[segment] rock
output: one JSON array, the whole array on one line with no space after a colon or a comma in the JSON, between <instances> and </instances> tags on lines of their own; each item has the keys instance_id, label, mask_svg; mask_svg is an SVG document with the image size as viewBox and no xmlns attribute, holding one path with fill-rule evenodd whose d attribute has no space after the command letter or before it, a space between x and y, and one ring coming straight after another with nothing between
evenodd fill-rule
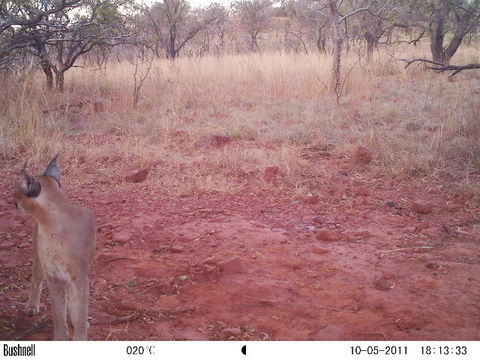
<instances>
[{"instance_id":1,"label":"rock","mask_svg":"<svg viewBox=\"0 0 480 360\"><path fill-rule=\"evenodd\" d=\"M432 212L433 210L433 206L429 202L421 200L417 200L412 202L412 208L415 212L423 214L427 214Z\"/></svg>"},{"instance_id":2,"label":"rock","mask_svg":"<svg viewBox=\"0 0 480 360\"><path fill-rule=\"evenodd\" d=\"M150 287L150 292L157 296L171 295L173 292L171 285L165 282L159 282L154 285L155 286ZM161 303L165 306L164 302Z\"/></svg>"},{"instance_id":3,"label":"rock","mask_svg":"<svg viewBox=\"0 0 480 360\"><path fill-rule=\"evenodd\" d=\"M241 331L239 328L225 328L227 329L223 329L223 332L226 336L231 337L236 337L240 336L242 332Z\"/></svg>"},{"instance_id":4,"label":"rock","mask_svg":"<svg viewBox=\"0 0 480 360\"><path fill-rule=\"evenodd\" d=\"M419 232L431 226L427 223L421 223L415 226L417 232Z\"/></svg>"},{"instance_id":5,"label":"rock","mask_svg":"<svg viewBox=\"0 0 480 360\"><path fill-rule=\"evenodd\" d=\"M386 206L394 208L399 208L399 204L397 202L393 201L387 201L385 204Z\"/></svg>"},{"instance_id":6,"label":"rock","mask_svg":"<svg viewBox=\"0 0 480 360\"><path fill-rule=\"evenodd\" d=\"M433 263L429 263L425 266L428 268L432 270L439 271L443 270L445 268L442 265Z\"/></svg>"},{"instance_id":7,"label":"rock","mask_svg":"<svg viewBox=\"0 0 480 360\"><path fill-rule=\"evenodd\" d=\"M338 234L330 230L326 229L319 229L316 234L316 238L321 241L328 241L330 242L339 240L339 238Z\"/></svg>"},{"instance_id":8,"label":"rock","mask_svg":"<svg viewBox=\"0 0 480 360\"><path fill-rule=\"evenodd\" d=\"M170 252L175 253L180 253L184 251L184 247L180 245L175 245L169 248L169 250Z\"/></svg>"},{"instance_id":9,"label":"rock","mask_svg":"<svg viewBox=\"0 0 480 360\"><path fill-rule=\"evenodd\" d=\"M311 253L320 254L324 254L330 252L330 250L321 248L314 246L311 251L313 252Z\"/></svg>"},{"instance_id":10,"label":"rock","mask_svg":"<svg viewBox=\"0 0 480 360\"><path fill-rule=\"evenodd\" d=\"M405 229L404 227L404 232L408 234L412 234L413 233L417 230L416 227L406 227Z\"/></svg>"},{"instance_id":11,"label":"rock","mask_svg":"<svg viewBox=\"0 0 480 360\"><path fill-rule=\"evenodd\" d=\"M305 204L314 205L318 203L319 201L319 196L315 194L310 194L305 197L304 202Z\"/></svg>"},{"instance_id":12,"label":"rock","mask_svg":"<svg viewBox=\"0 0 480 360\"><path fill-rule=\"evenodd\" d=\"M345 231L344 234L345 235L350 238L354 237L355 238L368 238L372 236L372 235L369 231L365 230L348 230L350 231Z\"/></svg>"},{"instance_id":13,"label":"rock","mask_svg":"<svg viewBox=\"0 0 480 360\"><path fill-rule=\"evenodd\" d=\"M277 177L279 173L279 168L276 166L270 166L266 168L263 175L263 180L267 183L271 184L275 184L277 181Z\"/></svg>"},{"instance_id":14,"label":"rock","mask_svg":"<svg viewBox=\"0 0 480 360\"><path fill-rule=\"evenodd\" d=\"M369 189L365 186L361 186L356 189L356 194L360 196L368 196L370 193Z\"/></svg>"},{"instance_id":15,"label":"rock","mask_svg":"<svg viewBox=\"0 0 480 360\"><path fill-rule=\"evenodd\" d=\"M103 103L101 102L94 102L93 104L93 108L95 113L100 113L105 111L105 107Z\"/></svg>"},{"instance_id":16,"label":"rock","mask_svg":"<svg viewBox=\"0 0 480 360\"><path fill-rule=\"evenodd\" d=\"M140 308L140 304L138 301L134 301L130 300L126 299L128 300L123 300L118 304L117 308L118 310L131 311L135 311L139 309Z\"/></svg>"},{"instance_id":17,"label":"rock","mask_svg":"<svg viewBox=\"0 0 480 360\"><path fill-rule=\"evenodd\" d=\"M325 217L319 216L315 216L317 217L312 218L312 222L316 223L317 224L324 224L328 221L327 220Z\"/></svg>"},{"instance_id":18,"label":"rock","mask_svg":"<svg viewBox=\"0 0 480 360\"><path fill-rule=\"evenodd\" d=\"M243 269L241 261L239 257L237 256L232 256L222 261L218 264L221 271L225 272L226 273L237 273L242 272Z\"/></svg>"},{"instance_id":19,"label":"rock","mask_svg":"<svg viewBox=\"0 0 480 360\"><path fill-rule=\"evenodd\" d=\"M409 123L405 128L405 130L413 132L417 131L423 128L421 127L423 126L418 125L420 124L413 123Z\"/></svg>"},{"instance_id":20,"label":"rock","mask_svg":"<svg viewBox=\"0 0 480 360\"><path fill-rule=\"evenodd\" d=\"M392 281L392 280L384 278L379 278L381 279L377 279L374 283L374 285L376 289L384 291L392 289L395 287L395 282Z\"/></svg>"},{"instance_id":21,"label":"rock","mask_svg":"<svg viewBox=\"0 0 480 360\"><path fill-rule=\"evenodd\" d=\"M145 180L150 169L150 167L145 167L147 168L139 168L133 169L129 171L125 174L125 180L128 182L136 183L141 182Z\"/></svg>"},{"instance_id":22,"label":"rock","mask_svg":"<svg viewBox=\"0 0 480 360\"><path fill-rule=\"evenodd\" d=\"M181 130L175 130L177 131L173 131L170 135L170 137L175 138L182 137L186 137L188 136L188 132Z\"/></svg>"},{"instance_id":23,"label":"rock","mask_svg":"<svg viewBox=\"0 0 480 360\"><path fill-rule=\"evenodd\" d=\"M123 230L119 232L114 234L113 233L112 240L117 243L123 244L131 240L132 235L129 230Z\"/></svg>"},{"instance_id":24,"label":"rock","mask_svg":"<svg viewBox=\"0 0 480 360\"><path fill-rule=\"evenodd\" d=\"M360 163L366 164L370 163L373 159L373 151L369 148L364 146L360 146L355 150L354 157L355 162Z\"/></svg>"},{"instance_id":25,"label":"rock","mask_svg":"<svg viewBox=\"0 0 480 360\"><path fill-rule=\"evenodd\" d=\"M219 134L213 134L208 138L206 142L205 147L210 148L218 148L223 146L231 142L232 138L231 137Z\"/></svg>"},{"instance_id":26,"label":"rock","mask_svg":"<svg viewBox=\"0 0 480 360\"><path fill-rule=\"evenodd\" d=\"M440 236L442 231L439 228L435 227L428 227L430 228L423 229L420 233L425 235L434 236Z\"/></svg>"},{"instance_id":27,"label":"rock","mask_svg":"<svg viewBox=\"0 0 480 360\"><path fill-rule=\"evenodd\" d=\"M457 204L453 204L455 205L450 205L447 207L447 211L452 212L456 212L462 209L463 207L464 206Z\"/></svg>"}]
</instances>

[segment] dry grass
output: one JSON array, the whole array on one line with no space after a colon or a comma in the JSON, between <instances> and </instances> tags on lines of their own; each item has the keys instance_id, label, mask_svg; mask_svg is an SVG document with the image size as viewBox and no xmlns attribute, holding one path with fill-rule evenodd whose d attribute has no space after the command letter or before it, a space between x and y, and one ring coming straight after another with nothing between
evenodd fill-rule
<instances>
[{"instance_id":1,"label":"dry grass","mask_svg":"<svg viewBox=\"0 0 480 360\"><path fill-rule=\"evenodd\" d=\"M0 154L13 162L26 157L38 166L59 149L71 172L82 171L108 181L121 178L122 169L152 163L158 164L148 182L175 193L220 191L233 193L254 182L259 190L263 187L262 172L267 166L279 166L283 188L308 193L303 177L328 179L328 174L320 164L302 158L302 148L321 145L350 157L359 144L373 151L374 160L365 170L376 176L446 176L466 186L470 186L468 174L480 168L480 72L461 73L450 83L445 76L426 71L420 66L405 71L396 58L429 55L425 48L382 50L368 66L353 53L346 56L343 73L348 74L339 108L328 91L330 58L318 55L270 54L178 59L175 63L157 60L142 88L140 102L135 110L132 106L134 66L128 63L109 64L106 69L73 69L67 76L67 91L59 96L42 91L42 79L39 74L27 81L16 83L6 78L0 85L8 90L0 100ZM227 135L232 141L223 147L207 146L211 134ZM454 61L469 62L478 57L478 51L465 47ZM105 112L95 113L91 104L96 101L104 103ZM81 108L73 106L56 111L63 104L74 105L86 100L91 102ZM144 64L139 72L147 70Z\"/></svg>"}]
</instances>

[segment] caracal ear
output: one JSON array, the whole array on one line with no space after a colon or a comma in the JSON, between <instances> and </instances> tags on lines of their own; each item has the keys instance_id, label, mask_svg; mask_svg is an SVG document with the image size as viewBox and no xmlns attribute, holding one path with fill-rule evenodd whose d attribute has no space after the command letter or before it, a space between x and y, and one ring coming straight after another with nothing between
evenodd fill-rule
<instances>
[{"instance_id":1,"label":"caracal ear","mask_svg":"<svg viewBox=\"0 0 480 360\"><path fill-rule=\"evenodd\" d=\"M40 193L41 191L41 187L40 182L27 172L26 168L25 170L26 162L20 173L21 178L21 182L20 186L25 196L30 197L37 197Z\"/></svg>"},{"instance_id":2,"label":"caracal ear","mask_svg":"<svg viewBox=\"0 0 480 360\"><path fill-rule=\"evenodd\" d=\"M43 174L43 176L52 176L57 182L60 187L61 187L60 178L61 173L60 169L57 164L57 159L59 154L57 152L57 154L50 162L46 168Z\"/></svg>"}]
</instances>

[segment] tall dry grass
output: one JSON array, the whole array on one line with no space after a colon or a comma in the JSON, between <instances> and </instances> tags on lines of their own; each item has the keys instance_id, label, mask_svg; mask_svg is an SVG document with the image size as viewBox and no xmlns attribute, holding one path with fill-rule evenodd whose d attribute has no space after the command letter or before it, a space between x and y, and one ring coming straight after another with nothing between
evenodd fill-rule
<instances>
[{"instance_id":1,"label":"tall dry grass","mask_svg":"<svg viewBox=\"0 0 480 360\"><path fill-rule=\"evenodd\" d=\"M427 56L426 48L398 48L382 49L368 65L353 52L346 55L343 69L346 76L340 107L328 90L331 61L330 56L283 54L228 55L223 57L181 58L174 62L156 60L141 89L139 105L133 109L134 65L128 63L108 64L106 69L78 68L68 73L64 95L44 92L40 73L18 84L10 79L2 79L5 93L0 100L0 154L6 159L30 158L33 164L39 164L59 149L71 172L82 171L107 181L119 178L126 167L158 163L148 181L153 186L159 186L175 193L220 191L235 192L253 183L264 186L261 174L267 166L279 166L284 189L309 192L304 176L328 180L329 173L322 163L302 158L303 149L314 146L325 147L334 153L351 156L358 145L369 147L375 157L365 170L373 176L420 177L441 176L471 186L471 173L480 170L480 72L461 73L451 82L444 76L413 66L406 71L397 58ZM469 62L478 58L478 49L464 47L454 61ZM215 147L207 146L211 134L221 134L233 140L225 146ZM93 112L93 102L102 102L106 112ZM139 67L140 75L146 71L147 63ZM81 102L87 103L82 107L76 107Z\"/></svg>"}]
</instances>

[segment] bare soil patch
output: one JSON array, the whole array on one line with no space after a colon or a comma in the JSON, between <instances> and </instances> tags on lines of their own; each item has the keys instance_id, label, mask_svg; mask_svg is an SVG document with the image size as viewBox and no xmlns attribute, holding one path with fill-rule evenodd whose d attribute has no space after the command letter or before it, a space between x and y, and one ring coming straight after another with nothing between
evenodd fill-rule
<instances>
[{"instance_id":1,"label":"bare soil patch","mask_svg":"<svg viewBox=\"0 0 480 360\"><path fill-rule=\"evenodd\" d=\"M325 167L331 177L331 185L309 181L315 192L309 197L293 196L274 185L261 192L253 186L237 194L186 194L178 196L143 183L85 181L79 186L65 185L71 198L91 208L97 216L98 228L97 248L91 276L90 338L96 340L471 340L480 340L480 287L478 275L480 271L480 209L466 195L450 193L443 184L420 179L399 181L365 176L345 160L328 157L311 159L312 165ZM31 219L14 208L10 197L16 172L9 170L12 164L3 162L0 184L0 339L46 340L52 337L51 316L47 290L43 291L41 313L35 317L24 316L23 307L27 299L31 273ZM430 206L428 212L414 211L419 201Z\"/></svg>"}]
</instances>

